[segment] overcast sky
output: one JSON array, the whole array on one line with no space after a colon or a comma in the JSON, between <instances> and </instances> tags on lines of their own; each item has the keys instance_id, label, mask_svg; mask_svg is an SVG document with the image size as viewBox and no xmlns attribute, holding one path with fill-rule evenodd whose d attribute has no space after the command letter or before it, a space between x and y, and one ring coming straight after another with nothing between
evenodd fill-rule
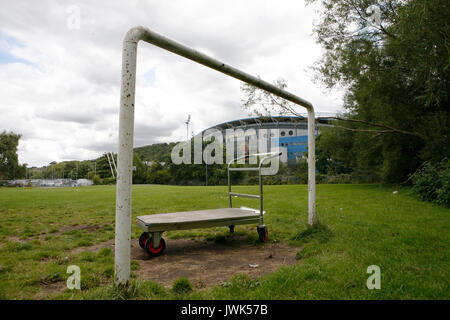
<instances>
[{"instance_id":1,"label":"overcast sky","mask_svg":"<svg viewBox=\"0 0 450 320\"><path fill-rule=\"evenodd\" d=\"M141 1L137 0L115 1L48 1L0 0L0 131L7 130L22 134L19 146L19 161L30 166L41 166L53 161L92 159L107 151L117 152L117 146L122 40L127 30L136 25L142 25L269 82L281 77L289 84L287 90L311 102L318 112L336 112L342 106L342 92L328 90L315 84L310 69L321 55L321 50L312 33L313 25L319 18L316 6L306 6L302 0L282 1L269 0L223 1L201 0ZM140 43L138 54L135 125L135 146L182 140L186 137L185 119L191 113L192 121L189 131L199 132L218 123L249 116L241 107L241 82L146 43Z\"/></svg>"}]
</instances>

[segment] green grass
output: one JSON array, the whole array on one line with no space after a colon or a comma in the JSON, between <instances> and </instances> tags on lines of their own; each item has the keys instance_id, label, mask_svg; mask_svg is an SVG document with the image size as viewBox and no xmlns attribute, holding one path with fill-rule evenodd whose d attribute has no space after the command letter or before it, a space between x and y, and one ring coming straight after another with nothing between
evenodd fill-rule
<instances>
[{"instance_id":1,"label":"green grass","mask_svg":"<svg viewBox=\"0 0 450 320\"><path fill-rule=\"evenodd\" d=\"M240 274L216 287L199 290L166 289L155 283L138 279L134 274L129 288L117 288L112 285L114 252L106 248L96 253L89 251L73 254L72 249L104 242L114 237L115 186L98 186L79 188L44 189L36 188L0 188L0 299L34 299L38 298L75 299L350 299L450 299L449 277L450 210L433 204L421 202L411 196L409 189L400 189L398 194L392 194L393 188L374 185L317 185L317 210L321 224L313 228L307 226L307 189L305 185L265 186L265 223L269 227L270 241L280 241L299 247L296 264L255 280ZM222 207L227 206L226 187L133 186L133 237L138 237L140 232L135 223L136 215ZM43 289L50 284L64 285L67 278L66 268L73 264L80 266L82 273L82 291L47 292ZM227 228L211 228L166 233L168 238L200 238L219 239L228 233ZM370 264L381 267L381 290L367 290L367 268ZM258 240L253 227L239 226L236 231L247 236L252 243ZM236 192L257 193L257 186L235 187ZM236 206L254 206L255 202L251 199L234 200ZM132 271L139 267L139 262L133 261Z\"/></svg>"}]
</instances>

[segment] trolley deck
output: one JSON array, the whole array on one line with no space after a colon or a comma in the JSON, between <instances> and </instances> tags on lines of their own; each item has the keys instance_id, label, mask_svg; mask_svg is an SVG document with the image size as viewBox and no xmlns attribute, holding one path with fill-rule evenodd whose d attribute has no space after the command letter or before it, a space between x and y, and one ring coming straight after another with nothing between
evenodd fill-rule
<instances>
[{"instance_id":1,"label":"trolley deck","mask_svg":"<svg viewBox=\"0 0 450 320\"><path fill-rule=\"evenodd\" d=\"M143 231L139 239L140 246L151 256L157 256L163 253L165 249L165 242L161 235L166 231L228 226L231 232L234 232L234 225L251 224L258 224L257 229L260 241L264 242L268 240L268 233L267 228L263 223L263 216L265 212L263 209L263 189L261 169L263 164L266 160L282 155L278 152L273 153L255 154L241 157L231 160L228 164L228 188L229 208L214 209L156 214L137 217L137 224ZM259 195L247 194L231 192L231 186L230 171L258 171L259 175ZM232 208L232 196L252 198L260 200L260 210L245 207L237 208ZM241 159L246 159L252 156L262 156L266 155L260 162L258 167L238 168L232 168L230 167L233 162Z\"/></svg>"},{"instance_id":2,"label":"trolley deck","mask_svg":"<svg viewBox=\"0 0 450 320\"><path fill-rule=\"evenodd\" d=\"M159 232L177 230L181 230L212 227L237 225L242 224L251 224L259 222L260 215L258 210L242 207L240 208L224 208L207 210L191 211L141 216L137 216L137 222L138 224L144 232Z\"/></svg>"}]
</instances>

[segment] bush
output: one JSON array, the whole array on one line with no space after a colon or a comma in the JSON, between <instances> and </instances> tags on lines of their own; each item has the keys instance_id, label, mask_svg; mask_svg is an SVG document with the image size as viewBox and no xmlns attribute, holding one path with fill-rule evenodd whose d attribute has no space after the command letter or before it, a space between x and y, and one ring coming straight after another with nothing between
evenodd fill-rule
<instances>
[{"instance_id":1,"label":"bush","mask_svg":"<svg viewBox=\"0 0 450 320\"><path fill-rule=\"evenodd\" d=\"M351 175L347 174L340 174L338 175L337 175L329 177L328 182L328 183L333 184L347 184L352 183L352 179Z\"/></svg>"},{"instance_id":2,"label":"bush","mask_svg":"<svg viewBox=\"0 0 450 320\"><path fill-rule=\"evenodd\" d=\"M147 183L154 184L168 184L172 178L170 174L167 170L163 169L150 173L147 177Z\"/></svg>"},{"instance_id":3,"label":"bush","mask_svg":"<svg viewBox=\"0 0 450 320\"><path fill-rule=\"evenodd\" d=\"M102 183L103 185L107 185L116 184L116 179L112 177L108 177L110 178L106 178L102 179Z\"/></svg>"},{"instance_id":4,"label":"bush","mask_svg":"<svg viewBox=\"0 0 450 320\"><path fill-rule=\"evenodd\" d=\"M96 185L100 185L102 182L101 178L97 175L96 174L93 178L93 184Z\"/></svg>"},{"instance_id":5,"label":"bush","mask_svg":"<svg viewBox=\"0 0 450 320\"><path fill-rule=\"evenodd\" d=\"M422 201L426 201L435 202L441 205L449 207L450 205L450 159L446 158L439 163L427 163L417 172L412 176L413 186L413 190Z\"/></svg>"},{"instance_id":6,"label":"bush","mask_svg":"<svg viewBox=\"0 0 450 320\"><path fill-rule=\"evenodd\" d=\"M441 205L448 207L450 207L450 171L447 169L445 173L445 177L443 177L442 182L442 186L441 188L437 190L437 197L436 202Z\"/></svg>"},{"instance_id":7,"label":"bush","mask_svg":"<svg viewBox=\"0 0 450 320\"><path fill-rule=\"evenodd\" d=\"M316 174L316 184L320 184L327 183L327 176L325 174L321 174L320 173Z\"/></svg>"},{"instance_id":8,"label":"bush","mask_svg":"<svg viewBox=\"0 0 450 320\"><path fill-rule=\"evenodd\" d=\"M265 176L263 182L266 185L279 185L283 184L281 176Z\"/></svg>"},{"instance_id":9,"label":"bush","mask_svg":"<svg viewBox=\"0 0 450 320\"><path fill-rule=\"evenodd\" d=\"M308 182L308 173L306 172L304 173L302 173L297 175L298 181L297 183L302 184L307 184ZM317 180L317 176L316 174L316 178Z\"/></svg>"}]
</instances>

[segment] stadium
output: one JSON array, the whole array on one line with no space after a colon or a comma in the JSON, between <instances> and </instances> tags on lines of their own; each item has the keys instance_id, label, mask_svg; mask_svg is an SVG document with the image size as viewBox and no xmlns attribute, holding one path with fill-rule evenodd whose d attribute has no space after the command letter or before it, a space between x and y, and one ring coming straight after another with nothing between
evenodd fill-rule
<instances>
[{"instance_id":1,"label":"stadium","mask_svg":"<svg viewBox=\"0 0 450 320\"><path fill-rule=\"evenodd\" d=\"M260 131L265 139L267 134L271 134L267 144L267 153L276 148L282 152L281 161L285 163L295 163L302 158L307 150L307 142L308 138L307 131L307 116L266 116L262 117L253 117L233 120L218 124L204 130L201 134L207 136L209 131L215 129L221 131L225 143L234 139L236 144L244 139L249 139L254 135L260 136ZM336 116L333 114L324 114L316 117L316 137L319 133L322 126L330 126L330 117ZM236 130L230 134L229 129Z\"/></svg>"}]
</instances>

